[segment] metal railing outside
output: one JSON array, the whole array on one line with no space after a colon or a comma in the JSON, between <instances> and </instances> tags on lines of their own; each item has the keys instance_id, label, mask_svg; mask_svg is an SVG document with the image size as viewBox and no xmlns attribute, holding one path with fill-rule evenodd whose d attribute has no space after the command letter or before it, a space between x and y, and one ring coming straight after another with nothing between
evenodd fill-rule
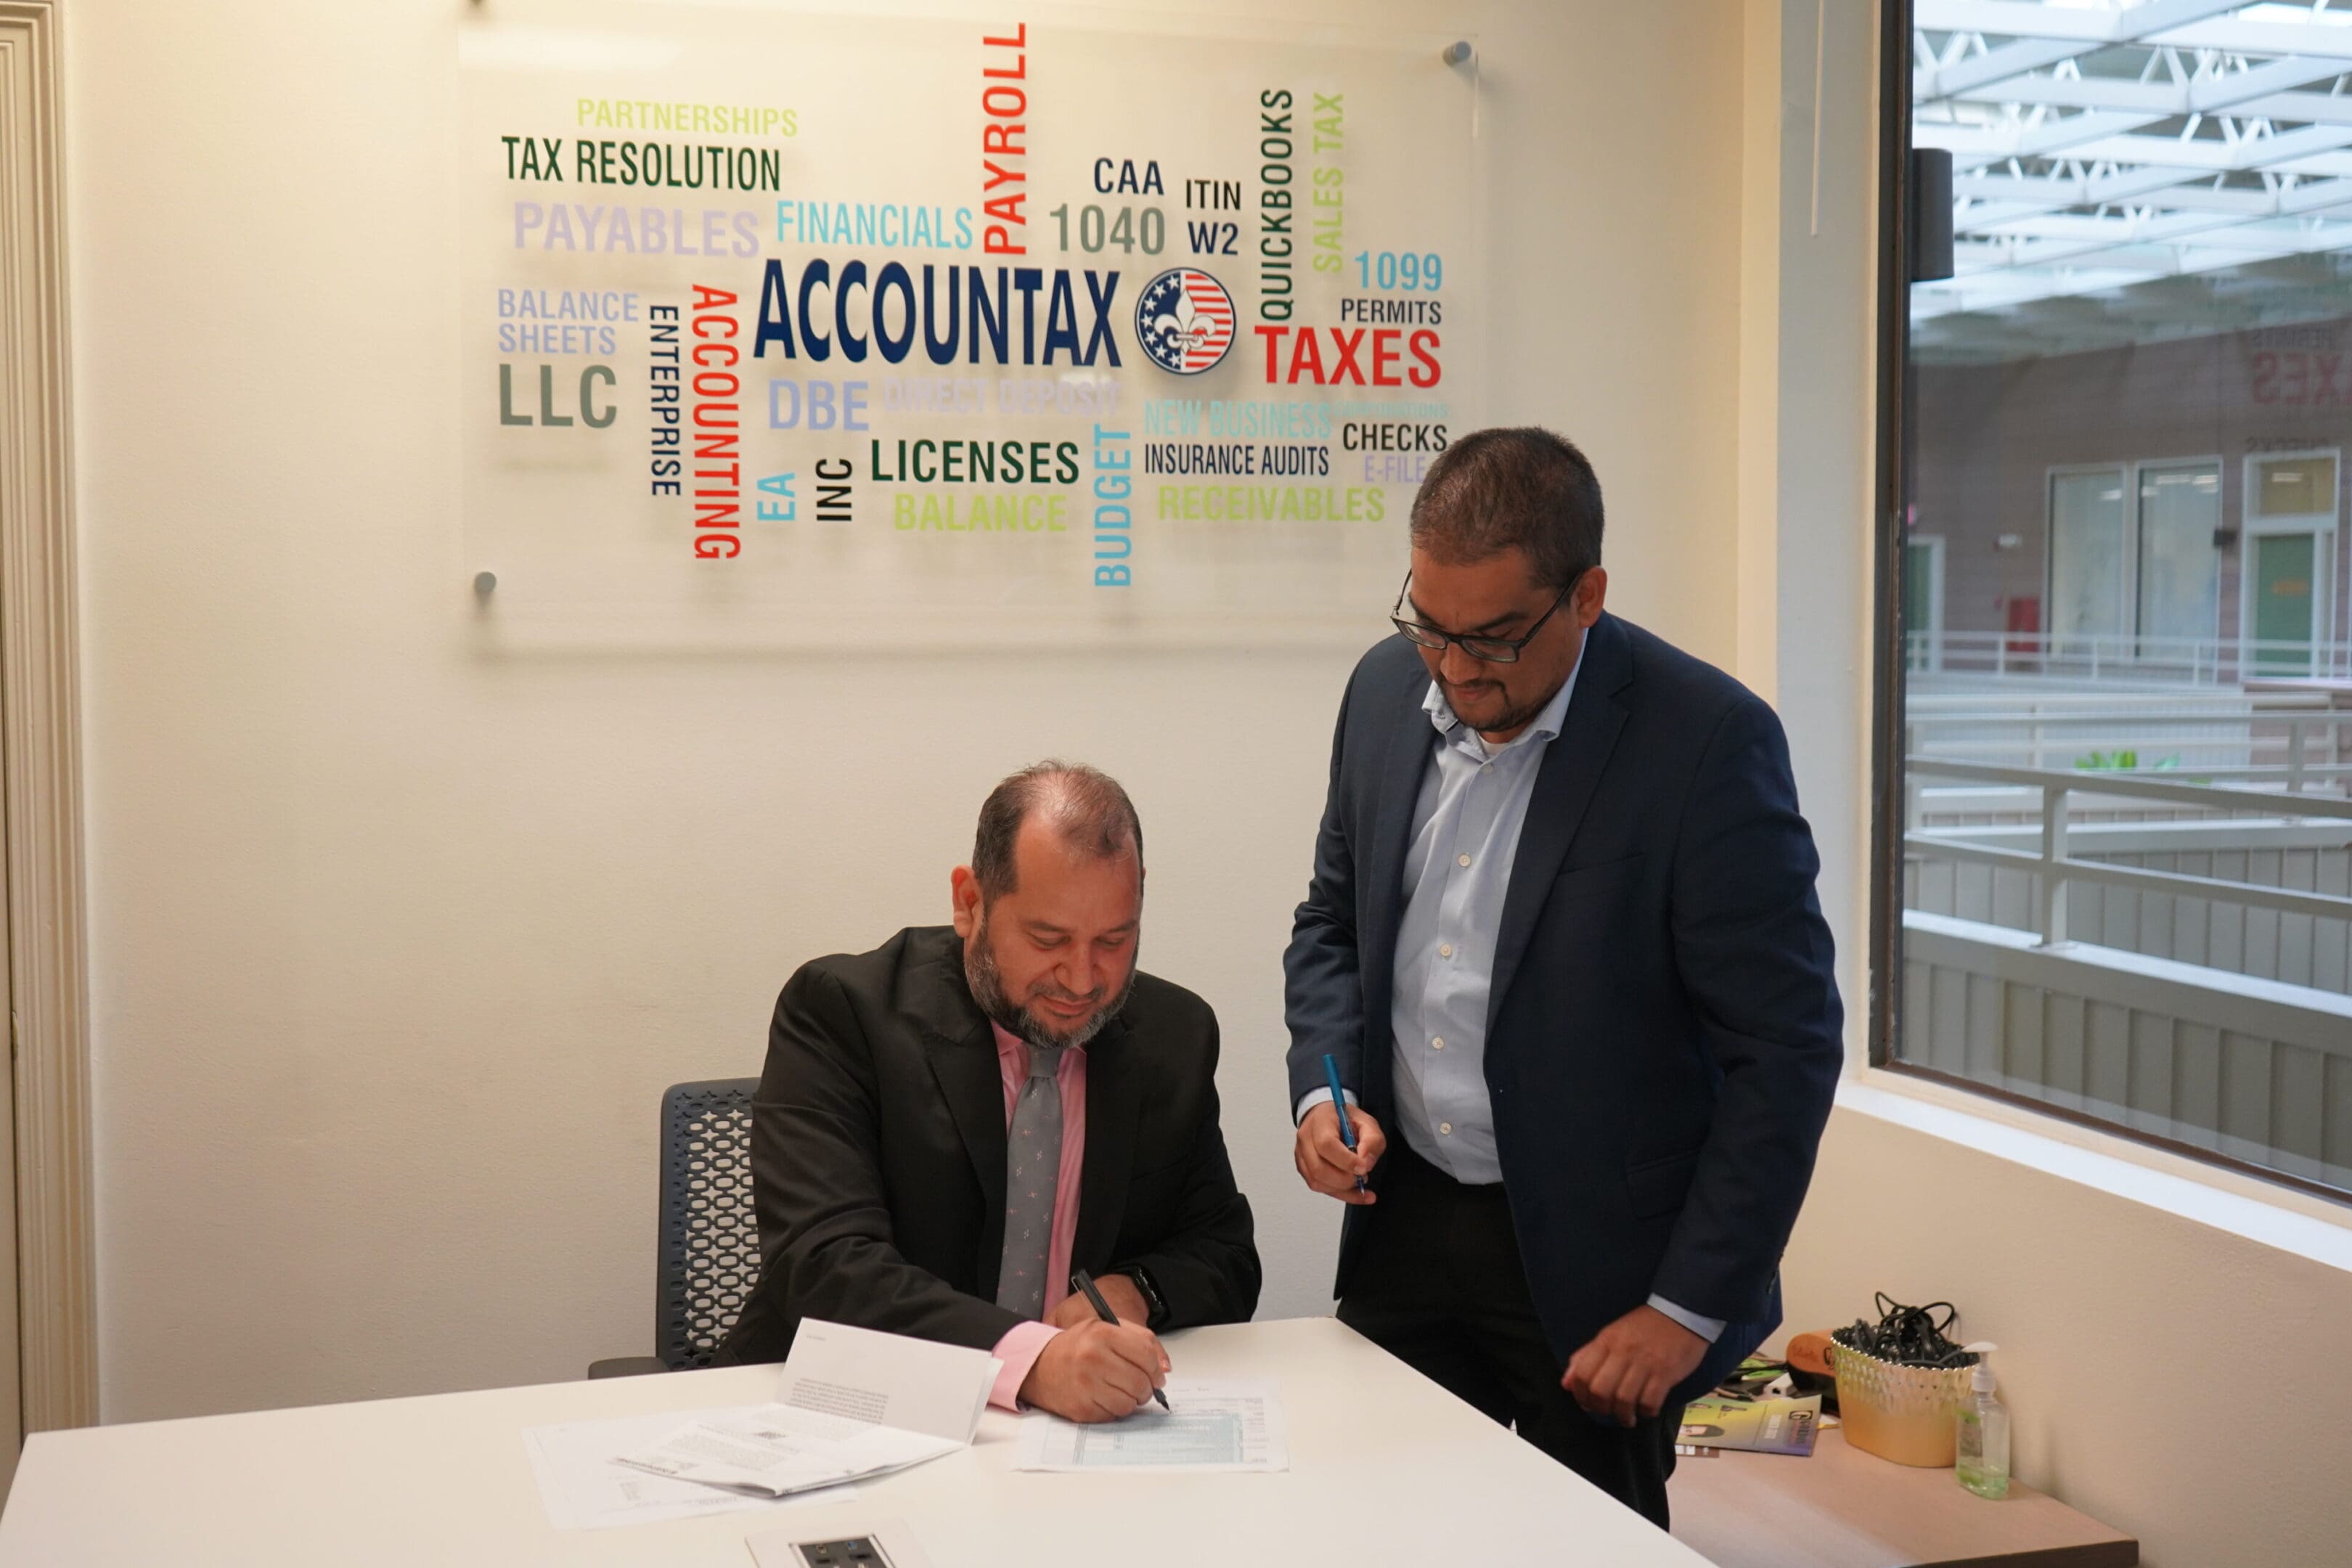
<instances>
[{"instance_id":1,"label":"metal railing outside","mask_svg":"<svg viewBox=\"0 0 2352 1568\"><path fill-rule=\"evenodd\" d=\"M2133 868L2074 858L2067 853L2070 802L2075 795L2195 807L2206 812L2352 821L2352 799L2287 790L2246 789L2095 772L2009 766L1918 754L1916 750L1906 761L1906 797L1904 845L1906 855L2020 869L2038 875L2038 896L2032 930L2043 947L2068 942L2067 891L2070 882L2192 897L2287 914L2352 920L2352 898ZM1926 829L1922 820L1922 785L1930 779L2039 791L2040 798L2039 849L2020 851L1940 835Z\"/></svg>"},{"instance_id":2,"label":"metal railing outside","mask_svg":"<svg viewBox=\"0 0 2352 1568\"><path fill-rule=\"evenodd\" d=\"M1922 631L1906 632L1907 667L1916 674L1969 675L1994 679L2226 687L2260 679L2352 679L2352 642L2151 637L2128 635L2096 636L1997 630Z\"/></svg>"},{"instance_id":3,"label":"metal railing outside","mask_svg":"<svg viewBox=\"0 0 2352 1568\"><path fill-rule=\"evenodd\" d=\"M2171 771L2210 778L2275 783L2290 793L2352 776L2352 710L2332 710L2316 697L2241 699L2235 705L2197 709L2096 706L2084 707L1993 701L1969 706L1912 704L1906 719L1906 753L2047 769L2055 763L2106 776Z\"/></svg>"}]
</instances>

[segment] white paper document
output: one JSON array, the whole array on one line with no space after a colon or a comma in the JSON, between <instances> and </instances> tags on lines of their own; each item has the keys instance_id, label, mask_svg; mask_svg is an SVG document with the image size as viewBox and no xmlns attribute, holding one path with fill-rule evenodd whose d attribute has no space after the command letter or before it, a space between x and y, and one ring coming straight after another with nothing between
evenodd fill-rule
<instances>
[{"instance_id":1,"label":"white paper document","mask_svg":"<svg viewBox=\"0 0 2352 1568\"><path fill-rule=\"evenodd\" d=\"M1269 1380L1170 1378L1164 1389L1171 1408L1163 1413L1155 1403L1118 1422L1085 1426L1035 1412L1024 1417L1013 1467L1019 1470L1161 1472L1239 1471L1270 1472L1288 1469L1284 1412L1276 1385Z\"/></svg>"},{"instance_id":2,"label":"white paper document","mask_svg":"<svg viewBox=\"0 0 2352 1568\"><path fill-rule=\"evenodd\" d=\"M856 1497L855 1486L844 1486L777 1499L664 1477L621 1465L618 1457L649 1446L684 1424L736 1415L736 1408L670 1412L545 1426L524 1430L524 1442L551 1526L559 1530L599 1529L745 1510L838 1502Z\"/></svg>"},{"instance_id":3,"label":"white paper document","mask_svg":"<svg viewBox=\"0 0 2352 1568\"><path fill-rule=\"evenodd\" d=\"M803 1319L783 1370L777 1404L716 1415L673 1427L661 1440L621 1455L620 1463L655 1476L777 1497L888 1472L941 1456L969 1445L1002 1363L986 1352Z\"/></svg>"},{"instance_id":4,"label":"white paper document","mask_svg":"<svg viewBox=\"0 0 2352 1568\"><path fill-rule=\"evenodd\" d=\"M786 1361L777 1398L784 1405L968 1444L971 1440L1003 1363L986 1352L814 1320L803 1320Z\"/></svg>"}]
</instances>

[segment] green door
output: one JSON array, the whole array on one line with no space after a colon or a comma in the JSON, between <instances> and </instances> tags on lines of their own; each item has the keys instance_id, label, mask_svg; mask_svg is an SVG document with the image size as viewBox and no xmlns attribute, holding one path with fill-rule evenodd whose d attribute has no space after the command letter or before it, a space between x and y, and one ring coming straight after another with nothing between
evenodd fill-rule
<instances>
[{"instance_id":1,"label":"green door","mask_svg":"<svg viewBox=\"0 0 2352 1568\"><path fill-rule=\"evenodd\" d=\"M2307 673L2311 667L2311 643L2314 634L2317 556L2315 533L2255 534L2252 634L2261 645L2254 658L2255 668L2265 673Z\"/></svg>"},{"instance_id":2,"label":"green door","mask_svg":"<svg viewBox=\"0 0 2352 1568\"><path fill-rule=\"evenodd\" d=\"M1940 666L1940 545L1930 542L1906 542L1905 547L1903 589L1904 630L1909 654L1908 666L1915 669L1935 668Z\"/></svg>"}]
</instances>

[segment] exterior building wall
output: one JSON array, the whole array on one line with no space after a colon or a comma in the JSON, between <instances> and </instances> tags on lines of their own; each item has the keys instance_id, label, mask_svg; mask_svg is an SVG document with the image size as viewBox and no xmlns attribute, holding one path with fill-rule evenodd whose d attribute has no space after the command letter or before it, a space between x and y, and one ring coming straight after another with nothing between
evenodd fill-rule
<instances>
[{"instance_id":1,"label":"exterior building wall","mask_svg":"<svg viewBox=\"0 0 2352 1568\"><path fill-rule=\"evenodd\" d=\"M2246 462L2264 453L2335 447L2352 459L2352 318L1986 365L1924 365L1916 368L1912 531L1946 540L1944 625L1948 631L1992 631L2010 626L2013 601L2036 600L2036 624L2046 629L2050 472L2061 466L2220 458L2221 465L2221 563L2217 637L2238 636ZM2331 554L2330 637L2347 637L2347 463L2337 468L2337 545ZM2003 534L2019 537L2015 548L1999 548Z\"/></svg>"}]
</instances>

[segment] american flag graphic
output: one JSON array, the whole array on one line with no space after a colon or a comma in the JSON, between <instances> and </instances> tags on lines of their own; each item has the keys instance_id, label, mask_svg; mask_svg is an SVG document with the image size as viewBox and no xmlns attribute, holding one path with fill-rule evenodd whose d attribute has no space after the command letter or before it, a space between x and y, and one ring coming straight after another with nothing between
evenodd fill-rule
<instances>
[{"instance_id":1,"label":"american flag graphic","mask_svg":"<svg viewBox=\"0 0 2352 1568\"><path fill-rule=\"evenodd\" d=\"M1163 272L1147 283L1139 299L1136 321L1139 339L1147 355L1161 368L1181 374L1197 374L1221 363L1234 340L1236 312L1228 291L1213 276L1193 268L1176 268Z\"/></svg>"}]
</instances>

